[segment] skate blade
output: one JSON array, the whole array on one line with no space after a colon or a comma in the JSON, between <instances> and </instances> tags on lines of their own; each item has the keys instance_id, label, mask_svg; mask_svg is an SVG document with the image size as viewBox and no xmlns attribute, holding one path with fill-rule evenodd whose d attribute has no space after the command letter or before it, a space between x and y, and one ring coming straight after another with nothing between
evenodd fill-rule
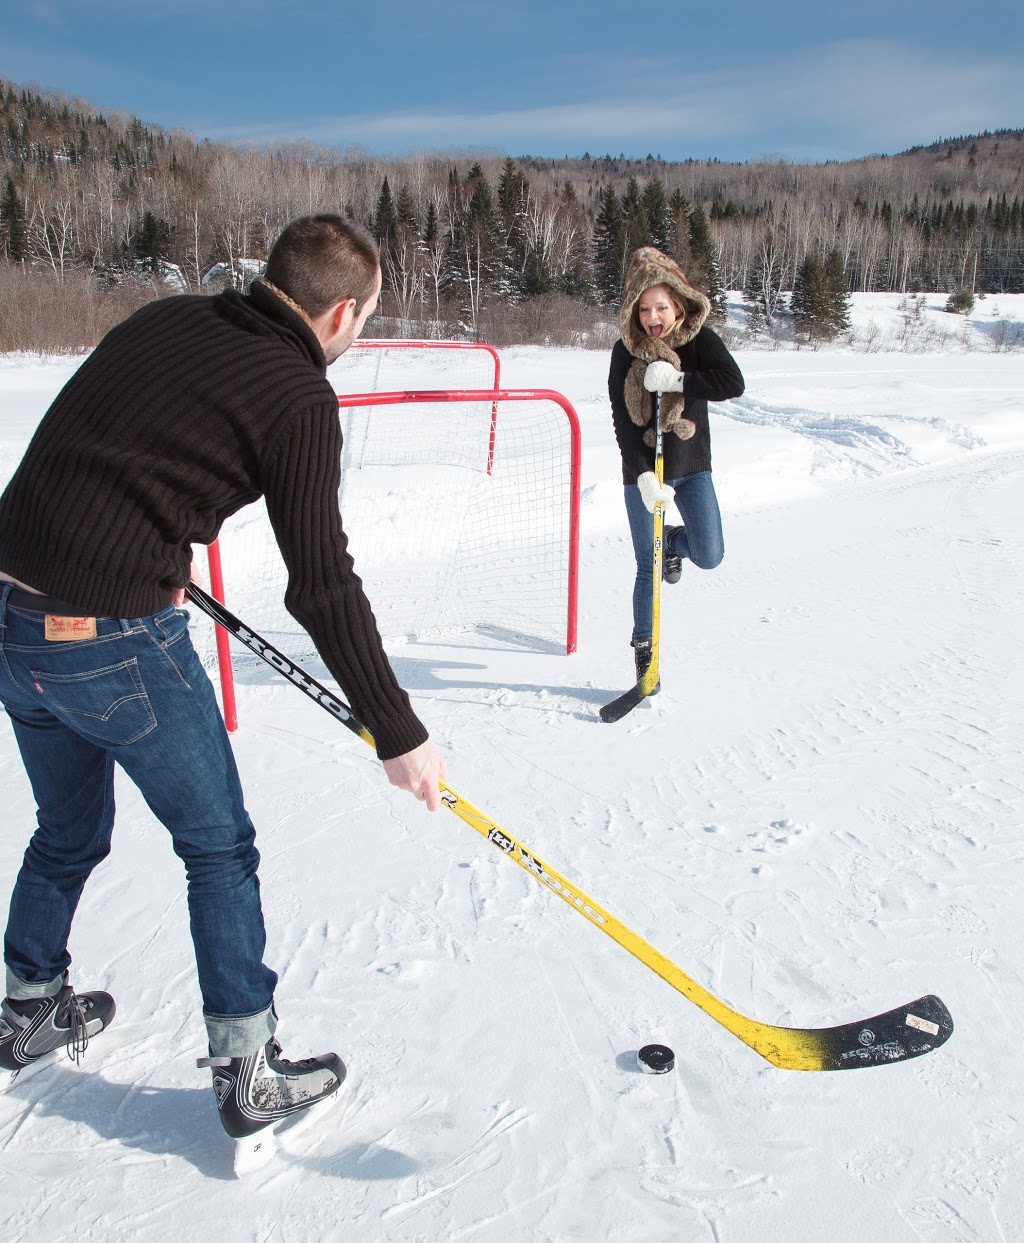
<instances>
[{"instance_id":1,"label":"skate blade","mask_svg":"<svg viewBox=\"0 0 1024 1243\"><path fill-rule=\"evenodd\" d=\"M21 1070L13 1070L2 1069L0 1072L0 1094L6 1092L18 1080Z\"/></svg>"},{"instance_id":2,"label":"skate blade","mask_svg":"<svg viewBox=\"0 0 1024 1243\"><path fill-rule=\"evenodd\" d=\"M277 1151L277 1142L273 1127L267 1127L251 1136L235 1140L233 1167L236 1178L243 1178L262 1168L272 1161Z\"/></svg>"},{"instance_id":3,"label":"skate blade","mask_svg":"<svg viewBox=\"0 0 1024 1243\"><path fill-rule=\"evenodd\" d=\"M17 1083L23 1084L28 1080L41 1068L52 1064L52 1052L44 1054L16 1070L0 1069L0 1095Z\"/></svg>"},{"instance_id":4,"label":"skate blade","mask_svg":"<svg viewBox=\"0 0 1024 1243\"><path fill-rule=\"evenodd\" d=\"M271 1162L283 1146L288 1144L290 1140L302 1134L325 1114L338 1101L340 1090L295 1114L253 1135L235 1141L234 1172L236 1177L243 1178L264 1167Z\"/></svg>"}]
</instances>

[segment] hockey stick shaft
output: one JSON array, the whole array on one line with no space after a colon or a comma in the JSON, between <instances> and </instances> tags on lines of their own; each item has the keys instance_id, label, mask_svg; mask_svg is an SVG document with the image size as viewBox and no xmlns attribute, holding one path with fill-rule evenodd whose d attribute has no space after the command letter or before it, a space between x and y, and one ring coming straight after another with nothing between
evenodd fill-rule
<instances>
[{"instance_id":1,"label":"hockey stick shaft","mask_svg":"<svg viewBox=\"0 0 1024 1243\"><path fill-rule=\"evenodd\" d=\"M946 1040L953 1026L938 998L924 998L913 1004L922 1013L910 1015L925 1028L911 1026L913 1034L908 1046L893 1050L893 1041L883 1041L885 1056L876 1056L877 1035L873 1033L870 1048L865 1048L859 1023L831 1029L792 1029L763 1024L732 1010L580 889L548 865L483 812L445 783L440 784L443 803L462 821L505 854L540 883L752 1049L778 1068L800 1070L831 1070L894 1061L926 1052ZM189 584L188 595L201 610L279 672L370 746L375 747L373 737L344 702L194 584ZM883 1019L891 1026L908 1008L904 1007L868 1021L881 1028ZM846 1046L857 1038L851 1052ZM934 1003L930 1010L922 1003Z\"/></svg>"},{"instance_id":2,"label":"hockey stick shaft","mask_svg":"<svg viewBox=\"0 0 1024 1243\"><path fill-rule=\"evenodd\" d=\"M613 723L623 718L653 693L660 681L660 616L663 558L664 502L658 501L653 512L652 609L651 657L647 670L628 691L603 706L598 714L604 723ZM655 454L654 473L659 484L664 483L663 442L660 417L660 393L654 393Z\"/></svg>"},{"instance_id":3,"label":"hockey stick shaft","mask_svg":"<svg viewBox=\"0 0 1024 1243\"><path fill-rule=\"evenodd\" d=\"M657 501L653 513L653 544L652 625L651 638L652 648L650 665L641 682L646 695L652 694L660 679L660 618L662 589L664 520L665 502ZM664 483L663 437L660 412L661 394L655 392L654 409L655 437L655 474L659 486Z\"/></svg>"}]
</instances>

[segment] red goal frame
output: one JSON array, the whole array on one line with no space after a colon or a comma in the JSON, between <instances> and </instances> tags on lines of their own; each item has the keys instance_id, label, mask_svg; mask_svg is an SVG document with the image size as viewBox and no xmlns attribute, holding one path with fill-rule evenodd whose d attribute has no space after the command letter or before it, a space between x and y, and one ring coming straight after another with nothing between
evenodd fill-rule
<instances>
[{"instance_id":1,"label":"red goal frame","mask_svg":"<svg viewBox=\"0 0 1024 1243\"><path fill-rule=\"evenodd\" d=\"M547 401L557 405L565 415L569 429L570 458L568 527L569 533L565 643L566 655L577 651L580 495L581 467L581 435L578 415L566 396L551 389L495 389L421 390L345 394L338 397L339 409L361 406L388 406L405 404L458 402L490 403L491 411L487 472L491 473L500 403L505 402ZM229 733L237 730L238 718L229 640L222 628L216 627L216 643L225 723ZM207 547L211 595L226 606L219 542L215 541ZM478 343L450 342L417 342L401 341L400 346L479 348ZM397 344L389 341L360 343L372 348ZM494 357L496 374L500 374L497 354L493 347L484 346Z\"/></svg>"}]
</instances>

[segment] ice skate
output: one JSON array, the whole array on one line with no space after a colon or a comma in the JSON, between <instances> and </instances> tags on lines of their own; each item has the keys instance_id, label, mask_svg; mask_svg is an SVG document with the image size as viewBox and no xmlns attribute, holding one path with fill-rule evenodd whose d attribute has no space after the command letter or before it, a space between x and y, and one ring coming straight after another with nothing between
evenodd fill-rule
<instances>
[{"instance_id":1,"label":"ice skate","mask_svg":"<svg viewBox=\"0 0 1024 1243\"><path fill-rule=\"evenodd\" d=\"M0 1004L0 1091L10 1087L20 1075L56 1049L64 1046L70 1059L77 1063L88 1046L90 1039L108 1026L116 1013L114 999L106 992L95 991L76 994L65 978L65 984L54 996L19 1001L6 996Z\"/></svg>"},{"instance_id":2,"label":"ice skate","mask_svg":"<svg viewBox=\"0 0 1024 1243\"><path fill-rule=\"evenodd\" d=\"M235 1141L234 1168L236 1176L241 1176L267 1163L276 1152L278 1133L285 1129L292 1135L319 1114L335 1094L347 1075L345 1065L336 1054L330 1053L293 1062L282 1058L280 1043L272 1039L255 1053L242 1057L207 1057L198 1060L197 1066L211 1068L221 1122L228 1135Z\"/></svg>"}]
</instances>

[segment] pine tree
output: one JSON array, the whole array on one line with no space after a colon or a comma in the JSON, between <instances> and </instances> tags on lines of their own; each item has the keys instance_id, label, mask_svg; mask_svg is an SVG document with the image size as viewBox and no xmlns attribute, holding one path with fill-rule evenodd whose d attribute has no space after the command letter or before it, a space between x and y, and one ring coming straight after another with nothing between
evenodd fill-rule
<instances>
[{"instance_id":1,"label":"pine tree","mask_svg":"<svg viewBox=\"0 0 1024 1243\"><path fill-rule=\"evenodd\" d=\"M512 158L506 158L498 188L498 209L503 236L504 260L508 270L511 291L515 299L551 289L550 278L545 272L544 257L531 256L527 230L527 212L529 197L529 185L520 168Z\"/></svg>"},{"instance_id":2,"label":"pine tree","mask_svg":"<svg viewBox=\"0 0 1024 1243\"><path fill-rule=\"evenodd\" d=\"M423 236L423 240L428 246L432 246L438 239L440 230L436 204L431 200L428 206Z\"/></svg>"},{"instance_id":3,"label":"pine tree","mask_svg":"<svg viewBox=\"0 0 1024 1243\"><path fill-rule=\"evenodd\" d=\"M711 315L720 319L726 315L725 295L720 275L717 252L706 215L702 206L698 203L692 207L689 216L689 248L693 270L691 281L706 292L711 303Z\"/></svg>"},{"instance_id":4,"label":"pine tree","mask_svg":"<svg viewBox=\"0 0 1024 1243\"><path fill-rule=\"evenodd\" d=\"M685 271L689 272L692 266L689 245L689 237L690 231L689 218L691 203L678 187L673 193L668 203L669 223L669 251Z\"/></svg>"},{"instance_id":5,"label":"pine tree","mask_svg":"<svg viewBox=\"0 0 1024 1243\"><path fill-rule=\"evenodd\" d=\"M621 211L625 227L625 239L627 256L632 254L636 249L653 244L650 224L638 182L635 176L629 178L626 191L621 200Z\"/></svg>"},{"instance_id":6,"label":"pine tree","mask_svg":"<svg viewBox=\"0 0 1024 1243\"><path fill-rule=\"evenodd\" d=\"M551 268L548 254L542 248L532 247L527 254L525 265L519 284L519 288L524 296L528 297L551 292L555 287L555 279Z\"/></svg>"},{"instance_id":7,"label":"pine tree","mask_svg":"<svg viewBox=\"0 0 1024 1243\"><path fill-rule=\"evenodd\" d=\"M25 220L25 212L12 180L8 178L4 195L0 205L0 244L10 262L22 262L27 256L27 234Z\"/></svg>"},{"instance_id":8,"label":"pine tree","mask_svg":"<svg viewBox=\"0 0 1024 1243\"><path fill-rule=\"evenodd\" d=\"M605 303L617 305L621 296L627 257L627 242L625 222L614 189L608 186L599 193L599 208L594 233L594 263L598 293Z\"/></svg>"},{"instance_id":9,"label":"pine tree","mask_svg":"<svg viewBox=\"0 0 1024 1243\"><path fill-rule=\"evenodd\" d=\"M813 341L830 341L849 327L849 295L848 282L841 254L834 248L823 263L817 250L809 251L798 268L794 283L791 305L796 332Z\"/></svg>"},{"instance_id":10,"label":"pine tree","mask_svg":"<svg viewBox=\"0 0 1024 1243\"><path fill-rule=\"evenodd\" d=\"M404 183L399 193L395 206L396 229L403 229L414 234L419 235L414 204L411 193Z\"/></svg>"},{"instance_id":11,"label":"pine tree","mask_svg":"<svg viewBox=\"0 0 1024 1243\"><path fill-rule=\"evenodd\" d=\"M824 267L824 273L829 303L829 324L833 336L839 335L850 328L850 292L848 275L840 251L835 247L827 256Z\"/></svg>"},{"instance_id":12,"label":"pine tree","mask_svg":"<svg viewBox=\"0 0 1024 1243\"><path fill-rule=\"evenodd\" d=\"M810 250L798 267L794 283L791 304L796 332L810 340L825 340L832 335L830 324L830 302L824 267L817 250Z\"/></svg>"},{"instance_id":13,"label":"pine tree","mask_svg":"<svg viewBox=\"0 0 1024 1243\"><path fill-rule=\"evenodd\" d=\"M646 216L651 244L667 254L670 249L670 226L669 207L661 181L656 179L648 182L641 195L641 205Z\"/></svg>"},{"instance_id":14,"label":"pine tree","mask_svg":"<svg viewBox=\"0 0 1024 1243\"><path fill-rule=\"evenodd\" d=\"M147 265L151 271L157 271L160 261L169 254L171 241L171 223L154 215L145 209L140 229L134 240L134 251L138 259L148 261Z\"/></svg>"},{"instance_id":15,"label":"pine tree","mask_svg":"<svg viewBox=\"0 0 1024 1243\"><path fill-rule=\"evenodd\" d=\"M371 227L374 236L382 249L386 248L394 236L398 226L398 218L387 175L385 175L372 218Z\"/></svg>"},{"instance_id":16,"label":"pine tree","mask_svg":"<svg viewBox=\"0 0 1024 1243\"><path fill-rule=\"evenodd\" d=\"M474 164L461 192L469 197L464 209L455 213L453 231L450 244L451 284L460 297L474 332L487 294L494 293L508 297L510 292L509 275L500 223L488 181L479 164Z\"/></svg>"}]
</instances>

